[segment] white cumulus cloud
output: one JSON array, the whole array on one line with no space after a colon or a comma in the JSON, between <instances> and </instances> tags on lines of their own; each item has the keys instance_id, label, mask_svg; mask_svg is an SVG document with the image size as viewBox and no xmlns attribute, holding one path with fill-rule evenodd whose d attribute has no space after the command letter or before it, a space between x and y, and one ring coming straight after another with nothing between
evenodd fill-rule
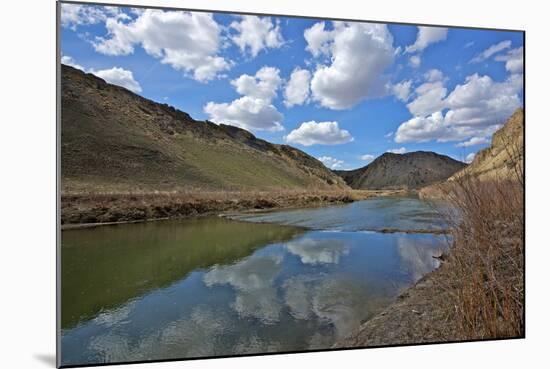
<instances>
[{"instance_id":1,"label":"white cumulus cloud","mask_svg":"<svg viewBox=\"0 0 550 369\"><path fill-rule=\"evenodd\" d=\"M140 84L135 80L131 71L118 67L112 67L114 68L95 71L90 72L110 83L127 88L129 90L138 93L142 91Z\"/></svg>"},{"instance_id":2,"label":"white cumulus cloud","mask_svg":"<svg viewBox=\"0 0 550 369\"><path fill-rule=\"evenodd\" d=\"M344 161L328 156L322 156L317 159L320 161L327 167L331 169L335 169L340 168L344 165Z\"/></svg>"},{"instance_id":3,"label":"white cumulus cloud","mask_svg":"<svg viewBox=\"0 0 550 369\"><path fill-rule=\"evenodd\" d=\"M491 77L475 74L466 78L465 84L456 86L446 99L445 104L450 110L446 113L445 118L448 122L455 125L476 126L485 126L498 124L502 124L521 104L519 93L523 87L523 82L521 77L513 76L502 82L495 82Z\"/></svg>"},{"instance_id":4,"label":"white cumulus cloud","mask_svg":"<svg viewBox=\"0 0 550 369\"><path fill-rule=\"evenodd\" d=\"M448 93L443 81L436 81L434 82L426 82L422 84L415 89L415 99L408 103L407 107L413 116L426 116L444 108L444 99Z\"/></svg>"},{"instance_id":5,"label":"white cumulus cloud","mask_svg":"<svg viewBox=\"0 0 550 369\"><path fill-rule=\"evenodd\" d=\"M203 109L213 122L228 124L250 130L280 131L284 129L282 125L283 116L271 102L276 96L282 80L279 76L279 69L271 67L261 67L254 76L245 74L230 82L235 88L237 92L243 96L229 103L224 103L208 102Z\"/></svg>"},{"instance_id":6,"label":"white cumulus cloud","mask_svg":"<svg viewBox=\"0 0 550 369\"><path fill-rule=\"evenodd\" d=\"M76 62L72 57L67 55L63 55L61 58L61 63L75 68L84 71L86 71L86 69L81 65Z\"/></svg>"},{"instance_id":7,"label":"white cumulus cloud","mask_svg":"<svg viewBox=\"0 0 550 369\"><path fill-rule=\"evenodd\" d=\"M204 110L213 122L233 125L242 128L249 130L255 130L278 131L283 130L282 122L283 118L282 114L272 105L263 100L245 96L228 103L219 103L209 102L205 105Z\"/></svg>"},{"instance_id":8,"label":"white cumulus cloud","mask_svg":"<svg viewBox=\"0 0 550 369\"><path fill-rule=\"evenodd\" d=\"M399 126L395 134L395 142L424 142L442 137L449 136L449 127L443 126L444 118L442 112L436 112L426 117L418 116L414 117L403 123Z\"/></svg>"},{"instance_id":9,"label":"white cumulus cloud","mask_svg":"<svg viewBox=\"0 0 550 369\"><path fill-rule=\"evenodd\" d=\"M330 51L330 45L329 41L334 37L332 31L325 30L325 22L319 22L304 31L304 37L307 43L306 50L310 52L314 57L318 57L322 54L328 54Z\"/></svg>"},{"instance_id":10,"label":"white cumulus cloud","mask_svg":"<svg viewBox=\"0 0 550 369\"><path fill-rule=\"evenodd\" d=\"M111 17L119 19L129 19L129 16L121 11L120 8L113 6L94 6L86 4L85 5L62 3L61 5L60 16L61 26L73 29L74 31L78 26L87 25L93 25L102 22Z\"/></svg>"},{"instance_id":11,"label":"white cumulus cloud","mask_svg":"<svg viewBox=\"0 0 550 369\"><path fill-rule=\"evenodd\" d=\"M431 115L426 117L414 117L407 121L401 124L396 132L395 138L395 142L425 142L434 140L440 142L458 141L467 139L473 136L491 136L502 124L496 124L485 127L480 127L464 125L460 126L451 124L441 112L436 112Z\"/></svg>"},{"instance_id":12,"label":"white cumulus cloud","mask_svg":"<svg viewBox=\"0 0 550 369\"><path fill-rule=\"evenodd\" d=\"M117 67L113 67L109 69L96 70L92 68L88 69L77 63L71 56L63 55L61 59L61 63L81 70L87 73L91 73L104 80L109 83L123 87L135 93L141 93L142 89L139 83L135 80L132 72L123 68Z\"/></svg>"},{"instance_id":13,"label":"white cumulus cloud","mask_svg":"<svg viewBox=\"0 0 550 369\"><path fill-rule=\"evenodd\" d=\"M300 144L306 146L310 146L315 144L330 145L334 145L347 143L353 141L352 135L348 131L339 128L338 122L322 122L310 121L308 122L303 122L300 127L290 132L288 135L284 137L285 141L289 143Z\"/></svg>"},{"instance_id":14,"label":"white cumulus cloud","mask_svg":"<svg viewBox=\"0 0 550 369\"><path fill-rule=\"evenodd\" d=\"M307 70L299 68L295 68L291 74L290 78L286 85L284 92L284 102L285 106L290 107L296 105L300 105L306 102L309 96L310 92L309 86L311 77L311 73Z\"/></svg>"},{"instance_id":15,"label":"white cumulus cloud","mask_svg":"<svg viewBox=\"0 0 550 369\"><path fill-rule=\"evenodd\" d=\"M239 94L264 100L270 101L277 95L277 91L282 81L279 75L279 69L272 67L263 67L258 70L254 76L244 74L231 82L231 83Z\"/></svg>"},{"instance_id":16,"label":"white cumulus cloud","mask_svg":"<svg viewBox=\"0 0 550 369\"><path fill-rule=\"evenodd\" d=\"M108 18L105 23L108 33L107 37L97 37L94 43L95 50L106 55L127 55L133 53L136 45L141 45L147 54L159 59L162 63L189 74L198 81L205 82L214 78L221 72L230 68L231 63L218 55L221 44L220 39L221 28L210 13L194 13L182 11L166 11L147 9L142 12L132 22L123 22L116 18Z\"/></svg>"},{"instance_id":17,"label":"white cumulus cloud","mask_svg":"<svg viewBox=\"0 0 550 369\"><path fill-rule=\"evenodd\" d=\"M414 117L401 124L396 132L395 137L395 142L423 142L433 140L441 142L467 140L476 137L490 137L517 108L521 106L520 93L523 87L522 76L512 74L504 82L496 82L491 77L474 74L467 77L464 83L458 85L446 96L446 89L443 81L427 82L416 89L417 98L407 105Z\"/></svg>"},{"instance_id":18,"label":"white cumulus cloud","mask_svg":"<svg viewBox=\"0 0 550 369\"><path fill-rule=\"evenodd\" d=\"M391 64L394 59L393 37L385 25L361 23L333 22L333 30L325 30L325 22L314 24L311 28L305 30L304 35L308 44L307 49L314 56L325 54L330 57L330 64L319 64L316 69L311 80L311 90L313 99L318 102L324 107L337 110L349 108L369 97L379 96L386 93L386 83L383 73Z\"/></svg>"},{"instance_id":19,"label":"white cumulus cloud","mask_svg":"<svg viewBox=\"0 0 550 369\"><path fill-rule=\"evenodd\" d=\"M459 147L468 147L483 144L489 144L491 140L487 137L472 137L472 138L466 141L457 144L456 146Z\"/></svg>"},{"instance_id":20,"label":"white cumulus cloud","mask_svg":"<svg viewBox=\"0 0 550 369\"><path fill-rule=\"evenodd\" d=\"M242 15L239 22L235 21L231 23L230 28L234 29L237 33L231 37L233 41L240 49L244 55L247 51L252 57L256 57L259 52L268 48L278 48L282 46L284 42L279 25L274 25L270 17L262 17L246 15Z\"/></svg>"},{"instance_id":21,"label":"white cumulus cloud","mask_svg":"<svg viewBox=\"0 0 550 369\"><path fill-rule=\"evenodd\" d=\"M408 53L421 52L431 44L439 42L445 40L447 37L448 29L443 27L435 27L419 26L416 40L414 44L407 46L405 51Z\"/></svg>"}]
</instances>

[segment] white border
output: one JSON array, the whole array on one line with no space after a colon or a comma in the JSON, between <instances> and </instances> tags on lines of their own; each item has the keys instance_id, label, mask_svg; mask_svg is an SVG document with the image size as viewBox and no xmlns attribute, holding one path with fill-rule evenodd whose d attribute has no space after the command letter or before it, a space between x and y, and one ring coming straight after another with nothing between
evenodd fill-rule
<instances>
[{"instance_id":1,"label":"white border","mask_svg":"<svg viewBox=\"0 0 550 369\"><path fill-rule=\"evenodd\" d=\"M396 0L369 2L342 0L327 2L308 0L157 0L132 0L132 4L330 17L519 29L526 29L527 71L526 96L527 156L527 339L521 340L361 350L148 364L127 367L146 368L224 368L228 366L274 368L301 366L306 367L332 368L344 365L383 367L459 368L482 367L519 368L532 361L548 362L543 356L549 336L546 264L550 261L545 232L547 216L548 156L546 152L550 121L546 110L549 85L547 68L549 55L547 10L534 2L461 0L446 1ZM55 2L51 0L22 0L3 3L0 23L2 56L0 65L2 98L0 143L2 206L0 210L2 264L1 343L1 367L17 368L53 367L55 350L55 67Z\"/></svg>"}]
</instances>

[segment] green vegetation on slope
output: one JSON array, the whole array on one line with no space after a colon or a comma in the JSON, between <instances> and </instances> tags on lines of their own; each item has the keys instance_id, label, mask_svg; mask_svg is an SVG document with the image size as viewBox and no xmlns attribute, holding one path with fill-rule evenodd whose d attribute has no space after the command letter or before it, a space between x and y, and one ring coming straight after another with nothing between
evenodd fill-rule
<instances>
[{"instance_id":1,"label":"green vegetation on slope","mask_svg":"<svg viewBox=\"0 0 550 369\"><path fill-rule=\"evenodd\" d=\"M249 132L235 127L193 120L189 115L165 104L159 104L141 97L123 88L109 84L96 76L62 65L61 155L62 189L64 193L89 193L175 191L184 189L235 190L260 189L266 190L281 189L348 189L344 181L329 170L319 161L301 151L286 145L276 145L257 138Z\"/></svg>"}]
</instances>

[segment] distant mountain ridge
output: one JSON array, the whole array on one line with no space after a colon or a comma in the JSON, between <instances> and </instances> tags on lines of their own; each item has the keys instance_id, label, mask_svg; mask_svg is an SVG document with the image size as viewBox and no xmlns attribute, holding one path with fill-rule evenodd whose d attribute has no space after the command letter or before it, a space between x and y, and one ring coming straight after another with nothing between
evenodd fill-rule
<instances>
[{"instance_id":1,"label":"distant mountain ridge","mask_svg":"<svg viewBox=\"0 0 550 369\"><path fill-rule=\"evenodd\" d=\"M445 180L458 171L464 168L466 164L446 156L431 152L419 151L402 154L385 153L364 167L355 170L347 171L333 171L345 180L348 185L354 189L417 189L441 181Z\"/></svg>"},{"instance_id":2,"label":"distant mountain ridge","mask_svg":"<svg viewBox=\"0 0 550 369\"><path fill-rule=\"evenodd\" d=\"M258 138L248 131L232 126L204 121L196 121L188 114L165 104L156 103L133 93L121 87L110 84L95 76L62 64L61 75L61 158L62 192L167 191L183 189L226 190L315 189L350 189L343 180L324 166L321 162L300 150L287 145L273 144Z\"/></svg>"}]
</instances>

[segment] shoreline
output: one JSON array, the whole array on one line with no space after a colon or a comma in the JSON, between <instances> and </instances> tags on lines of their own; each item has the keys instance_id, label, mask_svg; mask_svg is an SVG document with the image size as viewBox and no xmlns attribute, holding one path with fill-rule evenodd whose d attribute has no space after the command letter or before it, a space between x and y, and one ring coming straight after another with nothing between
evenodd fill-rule
<instances>
[{"instance_id":1,"label":"shoreline","mask_svg":"<svg viewBox=\"0 0 550 369\"><path fill-rule=\"evenodd\" d=\"M225 216L232 213L250 213L322 207L326 206L350 203L376 197L385 196L406 195L410 192L403 190L355 190L351 191L315 191L263 192L253 193L237 192L136 194L70 194L62 195L61 206L61 230L88 228L106 225L128 224L149 221L155 221L173 219L184 219L208 216Z\"/></svg>"},{"instance_id":2,"label":"shoreline","mask_svg":"<svg viewBox=\"0 0 550 369\"><path fill-rule=\"evenodd\" d=\"M491 233L497 239L485 250L480 248L480 240L464 238L463 233L470 225L459 224L460 229L451 230L454 240L448 251L439 256L431 256L440 261L439 267L423 276L411 286L406 288L387 306L367 320L361 323L351 334L335 343L332 348L372 347L500 339L525 338L523 314L523 292L522 281L523 265L517 247L521 247L524 241L521 235L521 223L496 221L492 220L493 228L489 228ZM490 254L493 275L486 274L487 267L484 263L488 258ZM498 295L498 302L507 307L498 309L494 307L493 296ZM479 312L482 308L493 315L488 319ZM518 294L508 301L504 299L513 292ZM476 279L481 273L483 281ZM512 306L512 302L519 305Z\"/></svg>"},{"instance_id":3,"label":"shoreline","mask_svg":"<svg viewBox=\"0 0 550 369\"><path fill-rule=\"evenodd\" d=\"M371 347L464 341L484 339L512 338L524 336L523 322L508 321L506 316L496 318L495 322L480 321L479 326L469 331L464 330L464 317L468 317L457 299L458 295L467 293L475 313L480 305L479 300L496 293L484 280L481 285L470 279L487 269L483 264L477 269L479 252L489 252L494 260L509 260L509 252L516 252L515 244L522 246L521 221L492 219L491 214L480 218L475 216L472 223L453 224L452 229L435 230L431 229L402 230L390 228L372 230L384 233L413 233L450 234L457 236L447 253L432 257L440 261L439 267L423 276L412 285L402 290L391 303L364 322L360 323L350 335L335 342L332 348ZM142 209L187 211L173 216L137 219L125 219L113 222L79 223L62 224L62 230L141 222L214 216L227 217L236 213L262 213L274 211L319 207L344 204L381 196L410 196L415 192L390 190L386 191L281 192L231 193L115 195L72 195L74 215L85 216L96 211L106 215L113 209L122 217ZM480 223L478 219L483 219L491 237L496 240L486 250L482 248L484 239L468 238L472 229L478 229ZM500 267L496 271L503 274L497 278L505 286L513 286L518 275L517 271ZM492 207L486 204L480 205L467 207L481 212ZM504 191L503 196L502 206L510 206L508 192ZM489 200L494 191L487 194L481 192L484 187L471 190L485 194L481 199ZM491 332L484 327L490 323L494 328ZM488 310L493 311L492 304L485 303ZM517 211L512 207L510 211L513 215ZM141 214L149 214L142 210Z\"/></svg>"},{"instance_id":4,"label":"shoreline","mask_svg":"<svg viewBox=\"0 0 550 369\"><path fill-rule=\"evenodd\" d=\"M448 316L448 312L443 308L445 300L449 297L450 291L442 287L447 283L449 264L446 253L437 260L441 260L441 266L423 276L411 286L403 290L392 303L363 323L351 334L335 343L332 347L337 348L360 347L371 347L433 343L467 340L457 334L452 318Z\"/></svg>"}]
</instances>

